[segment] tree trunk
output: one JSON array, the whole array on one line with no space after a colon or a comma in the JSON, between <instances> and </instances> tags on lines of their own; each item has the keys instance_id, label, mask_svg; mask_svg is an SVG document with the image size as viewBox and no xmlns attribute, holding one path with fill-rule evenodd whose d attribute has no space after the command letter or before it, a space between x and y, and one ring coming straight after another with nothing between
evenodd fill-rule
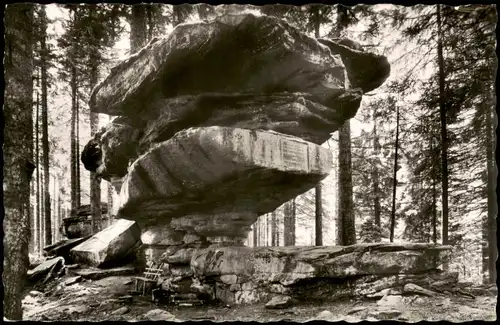
<instances>
[{"instance_id":1,"label":"tree trunk","mask_svg":"<svg viewBox=\"0 0 500 325\"><path fill-rule=\"evenodd\" d=\"M24 287L29 263L28 248L30 235L29 222L29 200L30 182L35 166L33 162L33 109L32 105L33 83L33 15L34 11L33 4L24 3L6 5L4 23L4 79L5 83L4 98L4 135L5 133L3 148L4 168L3 191L4 217L3 226L4 234L3 238L4 260L2 277L4 290L3 310L5 319L22 320L22 291Z\"/></svg>"},{"instance_id":2,"label":"tree trunk","mask_svg":"<svg viewBox=\"0 0 500 325\"><path fill-rule=\"evenodd\" d=\"M351 160L350 127L349 120L339 129L339 212L337 231L338 233L337 240L337 244L343 246L356 244L356 240L354 216L352 194L352 175Z\"/></svg>"},{"instance_id":3,"label":"tree trunk","mask_svg":"<svg viewBox=\"0 0 500 325\"><path fill-rule=\"evenodd\" d=\"M295 246L295 199L289 201L285 204L284 215L284 246Z\"/></svg>"},{"instance_id":4,"label":"tree trunk","mask_svg":"<svg viewBox=\"0 0 500 325\"><path fill-rule=\"evenodd\" d=\"M77 163L76 156L76 140L77 108L76 101L77 103L77 98L76 94L77 90L76 83L76 67L73 66L71 69L71 81L70 83L72 95L72 103L71 126L70 136L71 146L70 160L71 170L71 177L70 181L71 185L71 211L76 211L77 205L76 193L77 191L77 178L76 167Z\"/></svg>"},{"instance_id":5,"label":"tree trunk","mask_svg":"<svg viewBox=\"0 0 500 325\"><path fill-rule=\"evenodd\" d=\"M77 93L76 108L76 136L75 143L76 147L75 154L75 160L76 182L76 192L75 196L76 200L76 204L77 208L80 207L81 203L81 186L80 163L80 155L79 132L79 118L80 114L79 109L79 98ZM78 86L77 84L77 88L78 90Z\"/></svg>"},{"instance_id":6,"label":"tree trunk","mask_svg":"<svg viewBox=\"0 0 500 325\"><path fill-rule=\"evenodd\" d=\"M432 188L432 193L433 199L432 206L433 204L432 211L432 240L434 244L437 244L437 192L436 181L437 175L435 165L433 162L432 173L432 177L433 181ZM434 136L431 131L431 140L430 142L431 152L434 152Z\"/></svg>"},{"instance_id":7,"label":"tree trunk","mask_svg":"<svg viewBox=\"0 0 500 325\"><path fill-rule=\"evenodd\" d=\"M130 33L130 43L131 53L135 53L145 45L147 41L147 28L146 9L145 5L136 4L132 6L131 12L130 25L131 30Z\"/></svg>"},{"instance_id":8,"label":"tree trunk","mask_svg":"<svg viewBox=\"0 0 500 325\"><path fill-rule=\"evenodd\" d=\"M48 126L48 110L47 77L47 69L48 61L47 63L48 50L46 44L46 40L47 20L44 6L42 6L41 12L41 30L43 34L41 36L41 53L40 57L41 61L41 72L42 112L42 144L43 154L44 186L44 203L45 225L45 231L46 245L50 245L52 241L51 204L50 189L49 153Z\"/></svg>"},{"instance_id":9,"label":"tree trunk","mask_svg":"<svg viewBox=\"0 0 500 325\"><path fill-rule=\"evenodd\" d=\"M101 203L101 194L100 179L95 172L90 172L90 202L92 214L92 227L94 234L100 231L102 226ZM96 52L91 55L90 67L91 71L90 80L90 89L92 90L97 85L98 79L98 65ZM98 113L90 112L90 122L91 136L93 137L98 130L99 120Z\"/></svg>"},{"instance_id":10,"label":"tree trunk","mask_svg":"<svg viewBox=\"0 0 500 325\"><path fill-rule=\"evenodd\" d=\"M438 56L439 80L439 104L441 127L441 145L442 185L442 225L443 229L442 236L442 241L443 245L447 245L449 243L448 236L448 219L449 215L448 206L448 165L447 158L448 146L446 113L445 100L445 81L444 62L443 51L441 13L441 8L439 4L437 7L438 42L437 48Z\"/></svg>"},{"instance_id":11,"label":"tree trunk","mask_svg":"<svg viewBox=\"0 0 500 325\"><path fill-rule=\"evenodd\" d=\"M277 238L276 234L277 230L276 219L276 211L277 210L273 211L271 217L271 246L277 246L276 240Z\"/></svg>"},{"instance_id":12,"label":"tree trunk","mask_svg":"<svg viewBox=\"0 0 500 325\"><path fill-rule=\"evenodd\" d=\"M269 240L270 237L269 234L270 225L269 214L266 214L265 231L265 245L266 247L270 245Z\"/></svg>"},{"instance_id":13,"label":"tree trunk","mask_svg":"<svg viewBox=\"0 0 500 325\"><path fill-rule=\"evenodd\" d=\"M392 205L390 225L390 241L392 244L394 237L395 220L396 208L396 198L397 178L398 162L399 128L399 106L396 106L396 128L395 151L394 163L393 176L393 186L392 201Z\"/></svg>"},{"instance_id":14,"label":"tree trunk","mask_svg":"<svg viewBox=\"0 0 500 325\"><path fill-rule=\"evenodd\" d=\"M497 177L496 172L496 164L494 155L495 149L495 130L493 105L487 111L486 117L487 133L487 168L488 182L487 186L488 194L487 240L488 244L488 253L487 257L488 263L488 274L489 283L496 283L497 272L496 271L496 261L498 256L497 239L496 233L497 227L496 219L497 213L496 182ZM491 105L494 101L488 101L487 105Z\"/></svg>"},{"instance_id":15,"label":"tree trunk","mask_svg":"<svg viewBox=\"0 0 500 325\"><path fill-rule=\"evenodd\" d=\"M323 214L322 201L322 186L321 182L317 182L319 183L315 186L315 246L323 246L322 233L322 218ZM316 38L320 38L320 28L321 24L320 17L320 11L319 13L320 7L317 5L313 5L311 14L313 14L311 18L313 23L315 36Z\"/></svg>"},{"instance_id":16,"label":"tree trunk","mask_svg":"<svg viewBox=\"0 0 500 325\"><path fill-rule=\"evenodd\" d=\"M295 246L296 244L296 202L294 197L291 202L292 202L292 204L291 209L292 207L291 216L291 233L290 244L291 246Z\"/></svg>"},{"instance_id":17,"label":"tree trunk","mask_svg":"<svg viewBox=\"0 0 500 325\"><path fill-rule=\"evenodd\" d=\"M108 181L107 188L107 196L108 214L108 220L111 224L112 219L114 218L113 211L113 196L114 190L112 184L109 182Z\"/></svg>"},{"instance_id":18,"label":"tree trunk","mask_svg":"<svg viewBox=\"0 0 500 325\"><path fill-rule=\"evenodd\" d=\"M258 235L257 228L257 220L253 225L253 247L256 247L257 245L257 239Z\"/></svg>"},{"instance_id":19,"label":"tree trunk","mask_svg":"<svg viewBox=\"0 0 500 325\"><path fill-rule=\"evenodd\" d=\"M42 227L41 200L41 191L39 156L40 156L39 149L39 106L40 100L38 90L36 94L37 99L36 106L36 128L35 126L36 134L35 145L36 151L35 155L36 175L36 215L38 227L37 232L38 236L38 241L37 245L40 253L42 250L42 238L44 235L44 231Z\"/></svg>"},{"instance_id":20,"label":"tree trunk","mask_svg":"<svg viewBox=\"0 0 500 325\"><path fill-rule=\"evenodd\" d=\"M380 181L379 176L378 163L374 163L372 166L373 168L372 176L373 180L374 202L374 223L377 227L381 227L381 221L380 217L381 213L380 198ZM376 109L374 107L373 116L373 121L374 125L373 130L373 141L374 153L377 158L377 162L378 162L378 158L380 154L380 144L378 136L377 129ZM380 241L380 238L377 239Z\"/></svg>"},{"instance_id":21,"label":"tree trunk","mask_svg":"<svg viewBox=\"0 0 500 325\"><path fill-rule=\"evenodd\" d=\"M339 130L339 154L338 158L339 168L339 202L337 224L337 245L351 245L356 243L355 223L353 206L352 179L351 147L350 126L350 122L348 119ZM346 28L345 23L345 17L348 13L347 8L341 5L337 5L337 35L340 37L342 30ZM347 90L350 86L348 77L346 71L345 76L345 87Z\"/></svg>"}]
</instances>

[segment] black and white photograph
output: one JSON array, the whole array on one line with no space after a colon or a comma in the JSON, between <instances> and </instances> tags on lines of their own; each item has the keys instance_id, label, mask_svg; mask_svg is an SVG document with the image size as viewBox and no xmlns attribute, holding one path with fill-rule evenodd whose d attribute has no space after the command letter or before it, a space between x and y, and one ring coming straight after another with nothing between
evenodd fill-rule
<instances>
[{"instance_id":1,"label":"black and white photograph","mask_svg":"<svg viewBox=\"0 0 500 325\"><path fill-rule=\"evenodd\" d=\"M322 1L294 4L267 3L251 4L187 2L127 3L123 2L51 3L23 2L4 4L3 97L3 242L3 320L49 322L103 321L308 322L448 321L452 322L497 321L497 142L496 83L498 67L496 29L499 15L495 3L339 3Z\"/></svg>"}]
</instances>

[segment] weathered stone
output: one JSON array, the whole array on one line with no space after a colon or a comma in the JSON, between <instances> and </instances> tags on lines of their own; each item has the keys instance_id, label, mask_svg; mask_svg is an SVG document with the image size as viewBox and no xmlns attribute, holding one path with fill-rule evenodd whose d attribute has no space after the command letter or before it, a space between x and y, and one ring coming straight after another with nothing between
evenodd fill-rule
<instances>
[{"instance_id":1,"label":"weathered stone","mask_svg":"<svg viewBox=\"0 0 500 325\"><path fill-rule=\"evenodd\" d=\"M240 304L245 304L252 303L260 301L265 301L269 299L270 295L269 293L268 293L264 290L242 290L234 293L234 299L233 303Z\"/></svg>"},{"instance_id":2,"label":"weathered stone","mask_svg":"<svg viewBox=\"0 0 500 325\"><path fill-rule=\"evenodd\" d=\"M117 276L134 275L137 271L136 267L130 266L124 266L120 267L104 269L99 269L95 268L91 269L80 269L72 270L71 273L78 275L86 279L95 280L103 279L104 278L113 276Z\"/></svg>"},{"instance_id":3,"label":"weathered stone","mask_svg":"<svg viewBox=\"0 0 500 325\"><path fill-rule=\"evenodd\" d=\"M257 286L256 284L250 281L248 282L242 283L242 290L245 290L250 291L256 288Z\"/></svg>"},{"instance_id":4,"label":"weathered stone","mask_svg":"<svg viewBox=\"0 0 500 325\"><path fill-rule=\"evenodd\" d=\"M294 303L293 299L289 296L283 295L279 295L281 296L276 296L272 298L269 302L265 304L265 308L268 309L280 309L287 308L293 305Z\"/></svg>"},{"instance_id":5,"label":"weathered stone","mask_svg":"<svg viewBox=\"0 0 500 325\"><path fill-rule=\"evenodd\" d=\"M327 310L325 310L318 313L318 314L315 318L315 320L330 321L340 320L341 318L336 316L331 312Z\"/></svg>"},{"instance_id":6,"label":"weathered stone","mask_svg":"<svg viewBox=\"0 0 500 325\"><path fill-rule=\"evenodd\" d=\"M229 285L229 289L228 290L232 292L241 291L241 285L236 283L234 284Z\"/></svg>"},{"instance_id":7,"label":"weathered stone","mask_svg":"<svg viewBox=\"0 0 500 325\"><path fill-rule=\"evenodd\" d=\"M144 316L147 320L154 321L177 321L177 320L174 315L164 310L160 309L152 309L147 312Z\"/></svg>"},{"instance_id":8,"label":"weathered stone","mask_svg":"<svg viewBox=\"0 0 500 325\"><path fill-rule=\"evenodd\" d=\"M146 245L171 246L181 245L183 242L183 238L186 232L180 231L176 231L168 224L157 224L141 227L142 232L141 237L141 242Z\"/></svg>"},{"instance_id":9,"label":"weathered stone","mask_svg":"<svg viewBox=\"0 0 500 325\"><path fill-rule=\"evenodd\" d=\"M135 115L146 112L154 103L154 99L215 92L230 93L241 92L252 93L266 93L279 91L308 93L319 102L325 102L336 97L344 91L344 66L339 56L331 54L334 50L344 59L351 57L348 67L355 70L348 75L355 77L351 83L354 89L358 85L366 89L380 84L387 78L389 67L385 58L350 49L349 47L338 44L338 48L327 47L283 21L269 16L255 16L249 14L220 16L214 22L178 25L169 36L152 41L144 48L113 68L110 75L96 87L91 96L91 111L114 115ZM367 78L359 78L364 70L367 70Z\"/></svg>"},{"instance_id":10,"label":"weathered stone","mask_svg":"<svg viewBox=\"0 0 500 325\"><path fill-rule=\"evenodd\" d=\"M195 250L194 248L187 248L185 249L181 249L176 252L172 255L166 256L161 260L163 260L170 264L189 264L191 260L193 254Z\"/></svg>"},{"instance_id":11,"label":"weathered stone","mask_svg":"<svg viewBox=\"0 0 500 325\"><path fill-rule=\"evenodd\" d=\"M112 312L111 311L111 315L122 315L128 313L130 310L130 308L126 306L124 306L122 307L117 309Z\"/></svg>"},{"instance_id":12,"label":"weathered stone","mask_svg":"<svg viewBox=\"0 0 500 325\"><path fill-rule=\"evenodd\" d=\"M189 233L185 235L184 234L183 241L186 244L190 244L202 241L202 239L199 235L191 233ZM181 219L183 218L175 218L174 220L176 221ZM173 220L172 224L175 224Z\"/></svg>"},{"instance_id":13,"label":"weathered stone","mask_svg":"<svg viewBox=\"0 0 500 325\"><path fill-rule=\"evenodd\" d=\"M123 219L118 219L109 227L96 234L86 241L71 249L71 256L75 262L92 266L101 266L104 264L118 261L128 255L140 239L140 230L135 222Z\"/></svg>"},{"instance_id":14,"label":"weathered stone","mask_svg":"<svg viewBox=\"0 0 500 325\"><path fill-rule=\"evenodd\" d=\"M403 291L406 293L415 293L428 296L434 296L437 294L431 290L425 289L417 285L412 283L409 283L404 286Z\"/></svg>"},{"instance_id":15,"label":"weathered stone","mask_svg":"<svg viewBox=\"0 0 500 325\"><path fill-rule=\"evenodd\" d=\"M128 218L148 220L154 222L162 219L167 220L174 216L183 215L182 219L193 218L200 220L206 219L197 231L202 234L245 237L259 214L272 211L284 202L311 188L320 180L327 176L332 166L332 157L330 151L315 144L276 133L219 127L195 128L179 132L171 139L161 144L142 156L133 163L123 183L118 204L120 213ZM241 202L237 207L233 202Z\"/></svg>"},{"instance_id":16,"label":"weathered stone","mask_svg":"<svg viewBox=\"0 0 500 325\"><path fill-rule=\"evenodd\" d=\"M366 297L369 298L381 298L390 295L400 295L401 293L401 292L393 288L387 288L380 291L376 292L372 294L366 294Z\"/></svg>"},{"instance_id":17,"label":"weathered stone","mask_svg":"<svg viewBox=\"0 0 500 325\"><path fill-rule=\"evenodd\" d=\"M330 49L332 54L337 54L341 55L344 64L347 72L349 83L351 88L361 88L364 93L369 92L381 86L388 77L390 73L390 65L387 59L382 56L365 52L359 49L353 49L351 45L346 43L346 40L340 40L320 38L318 41L326 46Z\"/></svg>"},{"instance_id":18,"label":"weathered stone","mask_svg":"<svg viewBox=\"0 0 500 325\"><path fill-rule=\"evenodd\" d=\"M308 279L318 277L343 278L367 275L391 275L421 272L434 269L437 262L447 257L447 248L423 244L396 245L390 244L361 244L352 246L312 247L259 247L255 248L243 247L232 247L197 250L193 255L191 265L196 275L215 276L230 274L248 276L255 280L270 282L279 282L285 285L290 285L302 279Z\"/></svg>"},{"instance_id":19,"label":"weathered stone","mask_svg":"<svg viewBox=\"0 0 500 325\"><path fill-rule=\"evenodd\" d=\"M65 262L63 257L57 257L50 259L46 260L32 270L28 270L27 273L29 279L32 280L44 275L54 268L59 268L63 266Z\"/></svg>"},{"instance_id":20,"label":"weathered stone","mask_svg":"<svg viewBox=\"0 0 500 325\"><path fill-rule=\"evenodd\" d=\"M232 274L229 274L225 275L221 275L219 278L222 283L229 284L234 284L238 282L238 277L236 275Z\"/></svg>"},{"instance_id":21,"label":"weathered stone","mask_svg":"<svg viewBox=\"0 0 500 325\"><path fill-rule=\"evenodd\" d=\"M80 282L82 279L82 277L80 276L74 276L72 277L71 277L65 280L64 283L65 286L69 286L76 283Z\"/></svg>"},{"instance_id":22,"label":"weathered stone","mask_svg":"<svg viewBox=\"0 0 500 325\"><path fill-rule=\"evenodd\" d=\"M74 247L78 245L88 239L91 236L87 236L87 237L62 240L54 244L49 247L45 247L44 250L48 256L59 256L64 257L66 261L69 258L70 250Z\"/></svg>"},{"instance_id":23,"label":"weathered stone","mask_svg":"<svg viewBox=\"0 0 500 325\"><path fill-rule=\"evenodd\" d=\"M199 294L201 294L209 297L213 299L215 297L213 287L206 284L201 284L199 280L197 279L193 279L193 281L191 285L190 284L190 289Z\"/></svg>"},{"instance_id":24,"label":"weathered stone","mask_svg":"<svg viewBox=\"0 0 500 325\"><path fill-rule=\"evenodd\" d=\"M44 295L42 292L34 290L33 290L29 292L29 295L33 297L40 297Z\"/></svg>"},{"instance_id":25,"label":"weathered stone","mask_svg":"<svg viewBox=\"0 0 500 325\"><path fill-rule=\"evenodd\" d=\"M378 291L383 292L390 290L390 294L400 294L403 290L404 285L411 283L419 284L421 286L429 286L437 281L445 281L448 283L452 283L456 284L458 281L458 273L454 272L443 272L433 269L435 270L430 270L417 274L404 274L390 275L382 277L376 276L368 276L364 281L357 281L356 285L358 293L361 295L365 295L368 297L380 297L384 295L377 295Z\"/></svg>"},{"instance_id":26,"label":"weathered stone","mask_svg":"<svg viewBox=\"0 0 500 325\"><path fill-rule=\"evenodd\" d=\"M118 297L118 299L120 302L129 304L132 303L133 299L133 296L131 295L126 295Z\"/></svg>"},{"instance_id":27,"label":"weathered stone","mask_svg":"<svg viewBox=\"0 0 500 325\"><path fill-rule=\"evenodd\" d=\"M119 192L119 188L121 184L116 183L118 179L126 174L129 162L137 157L138 142L140 133L139 125L133 122L138 120L122 117L118 117L113 120L100 131L96 133L92 139L87 144L82 152L82 162L87 170L95 172L104 179L109 181L114 180L115 189Z\"/></svg>"},{"instance_id":28,"label":"weathered stone","mask_svg":"<svg viewBox=\"0 0 500 325\"><path fill-rule=\"evenodd\" d=\"M380 306L397 306L402 304L402 296L398 295L386 295L381 298L381 299L377 301L377 305Z\"/></svg>"},{"instance_id":29,"label":"weathered stone","mask_svg":"<svg viewBox=\"0 0 500 325\"><path fill-rule=\"evenodd\" d=\"M190 266L176 265L171 265L170 268L170 274L175 277L189 277L193 275L193 271L191 270Z\"/></svg>"},{"instance_id":30,"label":"weathered stone","mask_svg":"<svg viewBox=\"0 0 500 325\"><path fill-rule=\"evenodd\" d=\"M144 128L144 134L140 139L138 151L144 152L154 144L168 140L177 132L187 127L227 126L255 130L269 130L298 137L317 144L325 142L333 131L338 129L341 124L348 118L352 118L360 105L363 92L359 89L352 89L337 97L329 102L329 107L309 100L307 95L296 93L278 93L262 95L236 94L202 94L195 96L186 96L164 99L155 105L155 116L149 120ZM120 133L114 137L120 138ZM137 144L130 143L131 147ZM123 160L128 158L123 156Z\"/></svg>"},{"instance_id":31,"label":"weathered stone","mask_svg":"<svg viewBox=\"0 0 500 325\"><path fill-rule=\"evenodd\" d=\"M382 307L374 310L369 311L368 315L374 317L378 319L392 319L396 318L402 314L402 311L400 310L389 307Z\"/></svg>"},{"instance_id":32,"label":"weathered stone","mask_svg":"<svg viewBox=\"0 0 500 325\"><path fill-rule=\"evenodd\" d=\"M347 312L348 315L358 313L364 311L369 307L366 306L358 306L354 307Z\"/></svg>"}]
</instances>

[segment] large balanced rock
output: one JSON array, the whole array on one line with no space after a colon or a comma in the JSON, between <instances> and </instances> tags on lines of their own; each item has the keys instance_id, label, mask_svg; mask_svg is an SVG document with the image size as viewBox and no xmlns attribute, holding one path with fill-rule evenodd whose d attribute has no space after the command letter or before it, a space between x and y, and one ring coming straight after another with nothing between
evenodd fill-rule
<instances>
[{"instance_id":1,"label":"large balanced rock","mask_svg":"<svg viewBox=\"0 0 500 325\"><path fill-rule=\"evenodd\" d=\"M134 220L153 221L160 217L166 221L175 216L187 216L185 227L212 235L240 235L233 232L242 226L249 226L254 223L258 215L272 211L286 201L309 189L322 179L327 176L332 166L332 157L330 151L315 144L296 138L274 133L222 127L207 127L205 128L193 128L179 132L171 139L157 146L134 162L123 182L118 203L120 214ZM194 221L194 215L203 215L202 220ZM235 226L231 227L226 223L232 219ZM178 230L185 230L181 223Z\"/></svg>"},{"instance_id":2,"label":"large balanced rock","mask_svg":"<svg viewBox=\"0 0 500 325\"><path fill-rule=\"evenodd\" d=\"M247 15L222 16L212 22L178 25L168 37L153 41L140 51L113 68L110 75L94 89L90 105L91 111L113 115L122 115L110 124L91 141L81 156L87 170L96 171L105 179L126 176L128 163L155 145L171 138L178 132L189 127L227 126L257 130L271 130L321 144L348 119L354 117L361 101L362 94L380 86L389 75L390 67L386 58L349 47L339 40L317 40L308 36L281 20L272 17ZM345 89L347 71L350 89Z\"/></svg>"},{"instance_id":3,"label":"large balanced rock","mask_svg":"<svg viewBox=\"0 0 500 325\"><path fill-rule=\"evenodd\" d=\"M140 229L134 221L122 219L117 219L112 225L96 234L84 242L71 249L70 253L73 261L80 264L98 267L98 266L109 265L113 262L119 261L128 255L136 247L141 235Z\"/></svg>"},{"instance_id":4,"label":"large balanced rock","mask_svg":"<svg viewBox=\"0 0 500 325\"><path fill-rule=\"evenodd\" d=\"M355 116L364 94L380 86L389 75L390 67L385 57L362 51L362 47L347 40L315 39L277 18L244 14L220 16L213 21L178 25L167 37L153 40L145 47L117 65L93 91L89 105L92 112L118 116L85 146L82 157L85 168L112 182L119 193L117 212L120 217L137 221L147 231L145 252L150 256L161 256L161 250L173 244L187 248L241 246L257 216L273 211L284 202L310 189L327 176L332 166L331 152L320 145L347 120Z\"/></svg>"}]
</instances>

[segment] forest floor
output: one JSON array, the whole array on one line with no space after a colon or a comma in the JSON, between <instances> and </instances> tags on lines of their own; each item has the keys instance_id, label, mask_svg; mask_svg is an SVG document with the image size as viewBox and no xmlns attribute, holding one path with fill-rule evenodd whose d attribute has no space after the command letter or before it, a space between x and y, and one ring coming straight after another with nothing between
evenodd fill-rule
<instances>
[{"instance_id":1,"label":"forest floor","mask_svg":"<svg viewBox=\"0 0 500 325\"><path fill-rule=\"evenodd\" d=\"M23 319L37 321L75 321L79 320L94 321L110 320L137 321L150 319L147 314L160 313L160 317L173 316L170 320L255 321L265 322L285 320L301 322L320 318L324 320L356 322L363 320L371 321L389 319L408 322L445 320L455 322L478 320L496 321L497 296L471 298L452 296L418 297L405 297L404 303L393 307L381 309L376 300L347 300L316 304L298 304L287 309L275 310L265 309L264 304L221 306L178 307L152 303L149 296L133 296L132 301L124 302L122 298L128 296L133 284L132 276L113 276L94 281L88 280L65 286L60 284L69 277L60 278L44 289L44 293L27 288L23 303Z\"/></svg>"}]
</instances>

